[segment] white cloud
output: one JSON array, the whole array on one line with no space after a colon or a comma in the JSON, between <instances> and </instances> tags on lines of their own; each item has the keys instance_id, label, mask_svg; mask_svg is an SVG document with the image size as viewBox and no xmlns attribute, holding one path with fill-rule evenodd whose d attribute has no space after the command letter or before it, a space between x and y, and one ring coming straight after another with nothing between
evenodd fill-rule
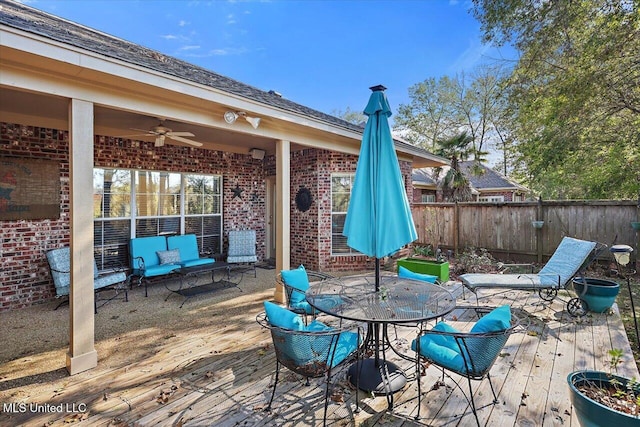
<instances>
[{"instance_id":1,"label":"white cloud","mask_svg":"<svg viewBox=\"0 0 640 427\"><path fill-rule=\"evenodd\" d=\"M198 45L186 45L188 46L183 46L179 49L182 51L198 50L202 47Z\"/></svg>"},{"instance_id":2,"label":"white cloud","mask_svg":"<svg viewBox=\"0 0 640 427\"><path fill-rule=\"evenodd\" d=\"M168 40L173 40L178 39L178 36L170 34L165 35L161 36L161 38Z\"/></svg>"},{"instance_id":3,"label":"white cloud","mask_svg":"<svg viewBox=\"0 0 640 427\"><path fill-rule=\"evenodd\" d=\"M190 22L184 20L180 20L178 24L180 27L184 27L185 26L190 25Z\"/></svg>"},{"instance_id":4,"label":"white cloud","mask_svg":"<svg viewBox=\"0 0 640 427\"><path fill-rule=\"evenodd\" d=\"M452 72L457 72L471 69L481 62L484 56L491 48L491 46L486 44L482 44L478 39L470 39L468 48L460 54L453 63L450 68Z\"/></svg>"}]
</instances>

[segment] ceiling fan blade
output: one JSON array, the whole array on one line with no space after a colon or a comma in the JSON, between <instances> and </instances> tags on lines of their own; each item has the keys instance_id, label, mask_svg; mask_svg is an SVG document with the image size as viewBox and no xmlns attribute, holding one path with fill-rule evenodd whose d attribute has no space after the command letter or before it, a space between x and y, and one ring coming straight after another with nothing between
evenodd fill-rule
<instances>
[{"instance_id":1,"label":"ceiling fan blade","mask_svg":"<svg viewBox=\"0 0 640 427\"><path fill-rule=\"evenodd\" d=\"M199 147L203 145L202 143L184 138L180 137L182 136L177 136L173 133L170 134L166 136L170 137L168 138L178 141L194 146Z\"/></svg>"},{"instance_id":2,"label":"ceiling fan blade","mask_svg":"<svg viewBox=\"0 0 640 427\"><path fill-rule=\"evenodd\" d=\"M147 135L156 135L157 133L151 130L147 129L130 128L130 129L135 131L142 132Z\"/></svg>"},{"instance_id":3,"label":"ceiling fan blade","mask_svg":"<svg viewBox=\"0 0 640 427\"><path fill-rule=\"evenodd\" d=\"M155 136L152 134L146 133L144 134L138 134L120 135L116 137L121 138L126 138L126 139L138 137L144 137Z\"/></svg>"},{"instance_id":4,"label":"ceiling fan blade","mask_svg":"<svg viewBox=\"0 0 640 427\"><path fill-rule=\"evenodd\" d=\"M192 133L190 132L166 132L167 136L171 137L175 136L182 137L192 137L196 136Z\"/></svg>"}]
</instances>

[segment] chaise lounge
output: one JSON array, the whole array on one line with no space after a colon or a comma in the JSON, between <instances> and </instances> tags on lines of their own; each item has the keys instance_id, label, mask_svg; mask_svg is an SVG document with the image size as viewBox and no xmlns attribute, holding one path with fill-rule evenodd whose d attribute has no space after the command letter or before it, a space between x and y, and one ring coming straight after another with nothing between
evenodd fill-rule
<instances>
[{"instance_id":1,"label":"chaise lounge","mask_svg":"<svg viewBox=\"0 0 640 427\"><path fill-rule=\"evenodd\" d=\"M549 301L553 300L560 289L565 289L573 277L580 273L593 261L604 246L595 242L582 240L569 237L564 237L552 256L538 273L520 274L498 274L476 273L463 274L459 277L465 288L471 290L478 299L477 292L481 289L527 290L538 291L539 296L544 300ZM569 313L576 316L582 311L579 306L574 308L573 304L568 304Z\"/></svg>"}]
</instances>

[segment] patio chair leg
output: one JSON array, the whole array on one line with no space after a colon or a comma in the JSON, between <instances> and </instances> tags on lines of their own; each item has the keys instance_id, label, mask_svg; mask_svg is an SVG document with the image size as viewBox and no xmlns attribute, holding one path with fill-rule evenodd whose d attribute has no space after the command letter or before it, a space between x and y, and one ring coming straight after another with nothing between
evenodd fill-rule
<instances>
[{"instance_id":1,"label":"patio chair leg","mask_svg":"<svg viewBox=\"0 0 640 427\"><path fill-rule=\"evenodd\" d=\"M323 420L323 427L327 426L326 425L326 421L328 405L329 395L329 391L331 375L331 368L329 368L327 372L327 379L325 393L324 411Z\"/></svg>"},{"instance_id":2,"label":"patio chair leg","mask_svg":"<svg viewBox=\"0 0 640 427\"><path fill-rule=\"evenodd\" d=\"M418 390L418 406L417 413L415 417L414 416L415 420L420 420L421 398L421 381L420 362L420 358L419 353L420 347L419 340L417 340L416 361L415 372Z\"/></svg>"},{"instance_id":3,"label":"patio chair leg","mask_svg":"<svg viewBox=\"0 0 640 427\"><path fill-rule=\"evenodd\" d=\"M496 404L498 403L498 399L492 383L491 378L489 373L487 373L487 378L489 382L492 393L494 398L493 403Z\"/></svg>"},{"instance_id":4,"label":"patio chair leg","mask_svg":"<svg viewBox=\"0 0 640 427\"><path fill-rule=\"evenodd\" d=\"M68 296L67 298L62 300L55 308L54 311L61 307L62 305L70 303L69 302Z\"/></svg>"},{"instance_id":5,"label":"patio chair leg","mask_svg":"<svg viewBox=\"0 0 640 427\"><path fill-rule=\"evenodd\" d=\"M481 425L478 417L475 403L474 398L471 382L471 378L467 377L469 388L472 411L476 420L478 427L481 427Z\"/></svg>"},{"instance_id":6,"label":"patio chair leg","mask_svg":"<svg viewBox=\"0 0 640 427\"><path fill-rule=\"evenodd\" d=\"M265 411L271 411L271 408L272 402L274 398L279 374L279 369L280 365L279 361L276 361L276 371L275 380L273 388L271 397L267 406L264 410Z\"/></svg>"}]
</instances>

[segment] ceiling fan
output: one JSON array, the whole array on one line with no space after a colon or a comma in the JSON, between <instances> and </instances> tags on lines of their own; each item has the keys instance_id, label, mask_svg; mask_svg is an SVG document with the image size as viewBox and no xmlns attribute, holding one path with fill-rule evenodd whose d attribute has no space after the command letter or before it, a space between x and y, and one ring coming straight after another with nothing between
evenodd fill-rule
<instances>
[{"instance_id":1,"label":"ceiling fan","mask_svg":"<svg viewBox=\"0 0 640 427\"><path fill-rule=\"evenodd\" d=\"M138 129L132 128L135 130L145 132L145 134L139 135L130 135L133 136L155 136L155 147L163 147L166 138L185 143L194 146L199 147L203 145L202 143L185 138L183 137L194 137L195 135L190 132L173 132L171 129L164 126L164 120L160 120L160 123L149 130Z\"/></svg>"}]
</instances>

